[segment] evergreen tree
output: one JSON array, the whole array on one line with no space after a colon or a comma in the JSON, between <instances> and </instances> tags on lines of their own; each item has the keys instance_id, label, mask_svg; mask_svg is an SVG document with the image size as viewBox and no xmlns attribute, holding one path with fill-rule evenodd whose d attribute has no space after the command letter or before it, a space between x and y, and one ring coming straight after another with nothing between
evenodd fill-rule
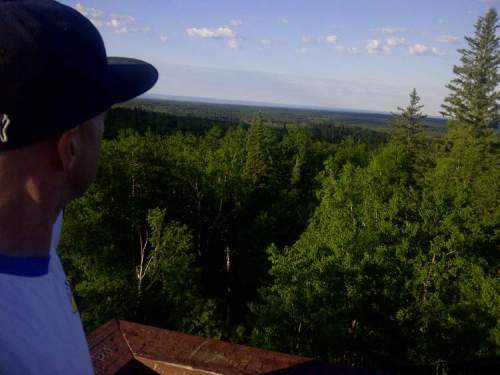
<instances>
[{"instance_id":1,"label":"evergreen tree","mask_svg":"<svg viewBox=\"0 0 500 375\"><path fill-rule=\"evenodd\" d=\"M270 171L272 159L270 151L273 136L270 130L264 125L264 121L260 113L259 113L253 121L248 132L247 143L246 147L247 153L247 157L244 171L244 175L256 186L263 187L264 182L262 181L272 173Z\"/></svg>"},{"instance_id":2,"label":"evergreen tree","mask_svg":"<svg viewBox=\"0 0 500 375\"><path fill-rule=\"evenodd\" d=\"M500 39L496 33L498 27L498 16L495 9L491 8L484 16L479 18L475 26L475 34L471 37L464 37L469 48L457 50L461 55L461 66L454 66L454 73L458 76L446 87L452 91L442 106L443 110L441 113L456 122L473 125L477 130L497 126L499 119L499 108L498 101L500 94L497 88L500 81L498 70L500 63Z\"/></svg>"},{"instance_id":3,"label":"evergreen tree","mask_svg":"<svg viewBox=\"0 0 500 375\"><path fill-rule=\"evenodd\" d=\"M415 152L421 142L421 137L425 126L422 122L426 117L421 111L423 107L420 103L420 99L415 88L413 90L410 94L410 103L406 108L398 107L399 113L393 114L394 118L392 123L391 136L393 140L405 146L411 152Z\"/></svg>"}]
</instances>

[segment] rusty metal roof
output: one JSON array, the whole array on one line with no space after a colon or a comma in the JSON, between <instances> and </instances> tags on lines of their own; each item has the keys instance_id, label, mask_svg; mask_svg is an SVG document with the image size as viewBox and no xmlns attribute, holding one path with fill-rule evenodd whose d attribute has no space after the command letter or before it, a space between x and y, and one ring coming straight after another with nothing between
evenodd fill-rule
<instances>
[{"instance_id":1,"label":"rusty metal roof","mask_svg":"<svg viewBox=\"0 0 500 375\"><path fill-rule=\"evenodd\" d=\"M307 358L269 351L185 334L124 321L114 321L106 323L88 336L89 347L96 375L158 374L179 375L247 375L270 374L373 374L373 372L339 367Z\"/></svg>"}]
</instances>

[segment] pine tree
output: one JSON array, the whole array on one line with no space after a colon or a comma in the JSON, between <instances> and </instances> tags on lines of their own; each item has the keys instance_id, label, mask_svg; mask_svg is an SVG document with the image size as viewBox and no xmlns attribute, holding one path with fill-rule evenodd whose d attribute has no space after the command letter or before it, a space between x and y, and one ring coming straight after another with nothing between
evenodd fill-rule
<instances>
[{"instance_id":1,"label":"pine tree","mask_svg":"<svg viewBox=\"0 0 500 375\"><path fill-rule=\"evenodd\" d=\"M265 177L269 175L270 171L270 136L269 131L264 124L264 120L259 112L252 123L248 131L247 143L246 147L247 151L247 158L244 169L244 175L249 179L257 186L261 186Z\"/></svg>"},{"instance_id":2,"label":"pine tree","mask_svg":"<svg viewBox=\"0 0 500 375\"><path fill-rule=\"evenodd\" d=\"M454 72L457 76L446 86L452 92L445 100L441 114L456 122L470 125L477 129L484 129L490 127L496 127L500 118L498 101L500 93L497 89L500 79L498 68L500 64L500 39L496 33L498 27L498 16L495 9L491 8L484 16L479 18L475 26L475 34L471 37L464 37L469 48L457 50L461 55L461 66L454 66Z\"/></svg>"},{"instance_id":3,"label":"pine tree","mask_svg":"<svg viewBox=\"0 0 500 375\"><path fill-rule=\"evenodd\" d=\"M423 121L426 117L421 111L424 106L420 104L420 99L415 88L413 90L410 94L410 103L406 108L398 107L399 114L393 114L394 118L392 123L391 136L393 140L405 146L411 152L415 152L421 142L421 137L425 127Z\"/></svg>"}]
</instances>

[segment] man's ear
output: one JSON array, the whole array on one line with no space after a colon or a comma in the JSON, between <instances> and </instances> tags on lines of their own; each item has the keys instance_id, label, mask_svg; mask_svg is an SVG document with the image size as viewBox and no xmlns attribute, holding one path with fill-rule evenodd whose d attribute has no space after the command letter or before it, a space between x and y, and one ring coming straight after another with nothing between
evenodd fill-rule
<instances>
[{"instance_id":1,"label":"man's ear","mask_svg":"<svg viewBox=\"0 0 500 375\"><path fill-rule=\"evenodd\" d=\"M78 128L73 128L63 133L60 137L57 146L58 155L64 172L71 172L75 167L81 155L82 147L82 142Z\"/></svg>"}]
</instances>

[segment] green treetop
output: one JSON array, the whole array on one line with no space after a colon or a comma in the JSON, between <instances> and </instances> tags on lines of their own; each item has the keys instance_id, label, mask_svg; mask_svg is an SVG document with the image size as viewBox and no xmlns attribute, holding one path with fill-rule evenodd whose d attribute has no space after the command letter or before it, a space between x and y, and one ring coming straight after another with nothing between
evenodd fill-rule
<instances>
[{"instance_id":1,"label":"green treetop","mask_svg":"<svg viewBox=\"0 0 500 375\"><path fill-rule=\"evenodd\" d=\"M259 113L252 122L248 132L246 149L247 151L247 158L244 169L244 175L257 186L263 187L265 178L271 175L270 169L272 164L271 145L273 142L273 134L271 130L265 126L264 121L261 114Z\"/></svg>"},{"instance_id":2,"label":"green treetop","mask_svg":"<svg viewBox=\"0 0 500 375\"><path fill-rule=\"evenodd\" d=\"M423 107L420 103L420 99L415 88L410 95L410 103L406 108L398 107L400 113L394 114L392 125L391 134L393 140L405 146L410 151L415 151L420 141L421 136L425 126L422 121L427 117L421 112Z\"/></svg>"},{"instance_id":3,"label":"green treetop","mask_svg":"<svg viewBox=\"0 0 500 375\"><path fill-rule=\"evenodd\" d=\"M457 50L461 55L461 64L454 67L454 72L457 76L446 86L451 92L442 106L443 110L441 113L445 116L450 117L452 121L471 125L477 129L481 129L498 126L499 110L498 101L500 94L497 88L500 78L497 70L500 63L500 39L496 33L498 27L498 16L495 9L491 8L484 16L479 18L476 24L474 36L465 38L469 48Z\"/></svg>"}]
</instances>

